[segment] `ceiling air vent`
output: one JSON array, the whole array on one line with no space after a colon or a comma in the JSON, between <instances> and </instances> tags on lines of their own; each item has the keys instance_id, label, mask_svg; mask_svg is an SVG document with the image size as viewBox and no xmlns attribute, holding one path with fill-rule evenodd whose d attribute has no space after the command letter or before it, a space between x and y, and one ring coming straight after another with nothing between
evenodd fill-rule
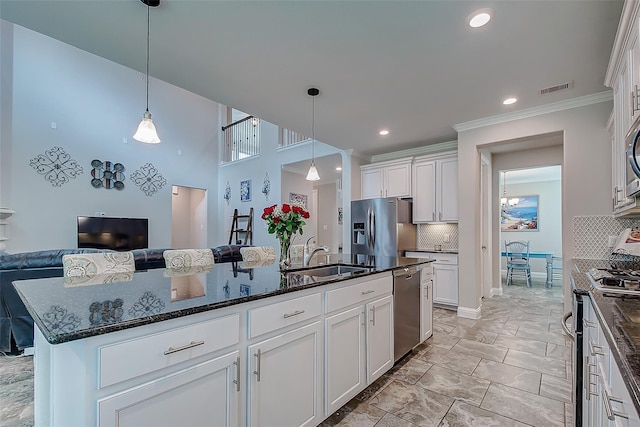
<instances>
[{"instance_id":1,"label":"ceiling air vent","mask_svg":"<svg viewBox=\"0 0 640 427\"><path fill-rule=\"evenodd\" d=\"M574 83L573 79L572 81L545 88L539 90L539 94L542 95L573 88Z\"/></svg>"}]
</instances>

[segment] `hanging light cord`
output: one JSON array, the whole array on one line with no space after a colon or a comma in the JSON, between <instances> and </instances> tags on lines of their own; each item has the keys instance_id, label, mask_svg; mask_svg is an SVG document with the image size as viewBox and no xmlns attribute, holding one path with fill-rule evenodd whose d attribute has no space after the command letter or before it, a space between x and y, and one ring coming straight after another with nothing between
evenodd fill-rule
<instances>
[{"instance_id":1,"label":"hanging light cord","mask_svg":"<svg viewBox=\"0 0 640 427\"><path fill-rule=\"evenodd\" d=\"M149 109L149 62L150 40L150 6L147 0L147 15L148 20L147 25L147 47L146 70L146 110L148 113Z\"/></svg>"},{"instance_id":2,"label":"hanging light cord","mask_svg":"<svg viewBox=\"0 0 640 427\"><path fill-rule=\"evenodd\" d=\"M315 156L315 130L314 132L315 124L315 96L312 96L312 162L314 162Z\"/></svg>"}]
</instances>

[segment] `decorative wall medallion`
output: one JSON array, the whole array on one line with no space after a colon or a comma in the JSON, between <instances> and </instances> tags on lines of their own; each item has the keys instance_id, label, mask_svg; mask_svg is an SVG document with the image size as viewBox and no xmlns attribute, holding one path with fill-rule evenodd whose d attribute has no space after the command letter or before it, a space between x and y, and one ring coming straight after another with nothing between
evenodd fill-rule
<instances>
[{"instance_id":1,"label":"decorative wall medallion","mask_svg":"<svg viewBox=\"0 0 640 427\"><path fill-rule=\"evenodd\" d=\"M268 172L266 172L265 175L264 182L263 180L262 192L265 196L265 200L268 200L269 195L270 191L270 180L268 174Z\"/></svg>"},{"instance_id":2,"label":"decorative wall medallion","mask_svg":"<svg viewBox=\"0 0 640 427\"><path fill-rule=\"evenodd\" d=\"M63 184L67 183L71 178L75 178L79 175L83 173L83 168L74 160L60 147L54 147L46 152L30 160L30 164L40 175L44 175L45 180L49 182L55 187L59 187Z\"/></svg>"},{"instance_id":3,"label":"decorative wall medallion","mask_svg":"<svg viewBox=\"0 0 640 427\"><path fill-rule=\"evenodd\" d=\"M132 317L136 317L148 316L160 313L165 307L164 302L151 292L145 292L141 298L136 302L128 312Z\"/></svg>"},{"instance_id":4,"label":"decorative wall medallion","mask_svg":"<svg viewBox=\"0 0 640 427\"><path fill-rule=\"evenodd\" d=\"M50 311L46 313L41 317L46 326L51 332L56 333L66 332L67 333L75 331L81 322L80 318L74 314L61 307L56 305L57 306L51 306Z\"/></svg>"},{"instance_id":5,"label":"decorative wall medallion","mask_svg":"<svg viewBox=\"0 0 640 427\"><path fill-rule=\"evenodd\" d=\"M109 189L114 188L120 190L124 188L124 182L125 177L124 172L125 168L122 163L113 163L110 161L102 161L95 159L91 163L92 168L91 172L92 178L91 183L94 188L104 188Z\"/></svg>"},{"instance_id":6,"label":"decorative wall medallion","mask_svg":"<svg viewBox=\"0 0 640 427\"><path fill-rule=\"evenodd\" d=\"M132 173L130 177L134 184L140 188L147 196L151 196L163 187L167 182L166 180L151 163L147 163L138 170Z\"/></svg>"},{"instance_id":7,"label":"decorative wall medallion","mask_svg":"<svg viewBox=\"0 0 640 427\"><path fill-rule=\"evenodd\" d=\"M229 182L228 180L225 189L224 196L223 196L227 203L228 206L231 198L231 188Z\"/></svg>"},{"instance_id":8,"label":"decorative wall medallion","mask_svg":"<svg viewBox=\"0 0 640 427\"><path fill-rule=\"evenodd\" d=\"M229 299L230 297L230 291L229 280L227 280L223 288L225 297L225 299Z\"/></svg>"},{"instance_id":9,"label":"decorative wall medallion","mask_svg":"<svg viewBox=\"0 0 640 427\"><path fill-rule=\"evenodd\" d=\"M251 200L251 180L244 180L246 181L241 181L240 186L240 198L242 202Z\"/></svg>"}]
</instances>

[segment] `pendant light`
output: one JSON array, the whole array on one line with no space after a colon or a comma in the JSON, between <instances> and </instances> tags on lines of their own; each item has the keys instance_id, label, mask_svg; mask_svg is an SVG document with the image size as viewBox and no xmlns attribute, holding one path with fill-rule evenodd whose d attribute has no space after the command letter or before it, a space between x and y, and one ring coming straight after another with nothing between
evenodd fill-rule
<instances>
[{"instance_id":1,"label":"pendant light","mask_svg":"<svg viewBox=\"0 0 640 427\"><path fill-rule=\"evenodd\" d=\"M146 70L146 110L140 123L133 137L136 140L145 143L149 143L153 144L162 142L159 138L154 124L151 118L151 114L149 111L149 50L150 35L149 37L150 29L150 8L152 1L154 6L159 5L159 1L147 0L140 0L147 5L147 47Z\"/></svg>"},{"instance_id":2,"label":"pendant light","mask_svg":"<svg viewBox=\"0 0 640 427\"><path fill-rule=\"evenodd\" d=\"M310 88L307 93L312 97L312 161L307 175L305 180L314 181L321 180L317 170L315 164L315 137L314 133L315 119L315 96L319 95L319 90L316 88Z\"/></svg>"},{"instance_id":3,"label":"pendant light","mask_svg":"<svg viewBox=\"0 0 640 427\"><path fill-rule=\"evenodd\" d=\"M502 207L506 207L507 203L506 188L506 172L503 172L503 191L501 199L501 205Z\"/></svg>"}]
</instances>

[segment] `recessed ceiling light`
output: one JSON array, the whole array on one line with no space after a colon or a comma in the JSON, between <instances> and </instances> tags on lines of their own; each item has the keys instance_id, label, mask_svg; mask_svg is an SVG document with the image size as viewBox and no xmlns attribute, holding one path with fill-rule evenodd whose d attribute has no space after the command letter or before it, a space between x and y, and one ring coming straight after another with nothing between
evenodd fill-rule
<instances>
[{"instance_id":1,"label":"recessed ceiling light","mask_svg":"<svg viewBox=\"0 0 640 427\"><path fill-rule=\"evenodd\" d=\"M341 171L342 169L342 167L340 166L338 166L334 169L337 171Z\"/></svg>"},{"instance_id":2,"label":"recessed ceiling light","mask_svg":"<svg viewBox=\"0 0 640 427\"><path fill-rule=\"evenodd\" d=\"M487 24L491 19L492 15L492 11L489 9L482 9L476 11L468 17L468 23L472 28L476 28L481 27Z\"/></svg>"},{"instance_id":3,"label":"recessed ceiling light","mask_svg":"<svg viewBox=\"0 0 640 427\"><path fill-rule=\"evenodd\" d=\"M384 129L379 131L379 135L384 136L388 135L390 133L389 130Z\"/></svg>"},{"instance_id":4,"label":"recessed ceiling light","mask_svg":"<svg viewBox=\"0 0 640 427\"><path fill-rule=\"evenodd\" d=\"M504 99L502 103L505 105L509 105L513 104L517 102L517 98L513 97L509 97L509 98Z\"/></svg>"}]
</instances>

